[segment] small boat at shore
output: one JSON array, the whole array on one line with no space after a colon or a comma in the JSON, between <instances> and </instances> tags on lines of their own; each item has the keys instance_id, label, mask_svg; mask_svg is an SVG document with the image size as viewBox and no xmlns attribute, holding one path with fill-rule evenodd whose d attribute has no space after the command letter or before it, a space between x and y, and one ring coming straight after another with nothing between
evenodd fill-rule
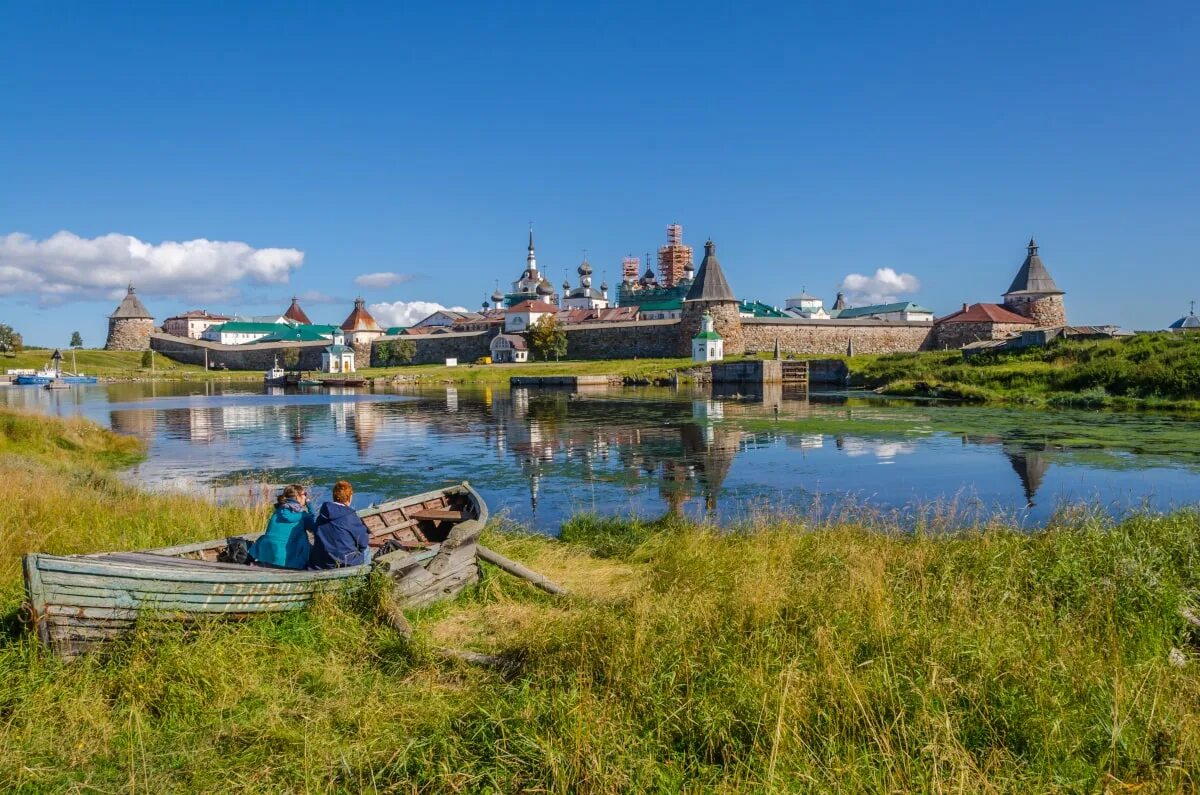
<instances>
[{"instance_id":1,"label":"small boat at shore","mask_svg":"<svg viewBox=\"0 0 1200 795\"><path fill-rule=\"evenodd\" d=\"M97 377L78 374L63 373L55 369L44 368L32 374L17 375L14 380L15 385L47 385L57 381L65 385L78 384L94 384L98 383Z\"/></svg>"},{"instance_id":2,"label":"small boat at shore","mask_svg":"<svg viewBox=\"0 0 1200 795\"><path fill-rule=\"evenodd\" d=\"M225 561L231 538L149 550L73 555L27 554L22 561L28 600L23 609L39 640L60 656L73 657L132 628L140 620L195 621L206 619L243 619L271 612L304 608L318 594L364 577L374 566L392 578L396 605L413 608L453 597L479 577L478 538L488 519L487 505L469 483L464 483L391 501L357 511L368 528L374 560L369 564L330 570L299 570ZM259 534L243 536L248 542Z\"/></svg>"},{"instance_id":3,"label":"small boat at shore","mask_svg":"<svg viewBox=\"0 0 1200 795\"><path fill-rule=\"evenodd\" d=\"M55 390L70 389L72 385L60 378L57 378L45 384L43 388L47 390Z\"/></svg>"},{"instance_id":4,"label":"small boat at shore","mask_svg":"<svg viewBox=\"0 0 1200 795\"><path fill-rule=\"evenodd\" d=\"M276 358L271 369L267 370L264 374L264 386L285 386L287 374L284 368L280 367Z\"/></svg>"}]
</instances>

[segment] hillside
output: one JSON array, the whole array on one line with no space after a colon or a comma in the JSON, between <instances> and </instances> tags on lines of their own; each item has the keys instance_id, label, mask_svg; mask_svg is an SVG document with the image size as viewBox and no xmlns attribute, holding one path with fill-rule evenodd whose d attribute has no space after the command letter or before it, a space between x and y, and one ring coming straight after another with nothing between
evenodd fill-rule
<instances>
[{"instance_id":1,"label":"hillside","mask_svg":"<svg viewBox=\"0 0 1200 795\"><path fill-rule=\"evenodd\" d=\"M933 396L983 402L988 401L1093 407L1146 407L1167 406L1200 408L1200 334L1151 333L1109 340L1054 343L1048 347L980 355L967 360L957 351L855 357L849 361L853 384L893 395Z\"/></svg>"}]
</instances>

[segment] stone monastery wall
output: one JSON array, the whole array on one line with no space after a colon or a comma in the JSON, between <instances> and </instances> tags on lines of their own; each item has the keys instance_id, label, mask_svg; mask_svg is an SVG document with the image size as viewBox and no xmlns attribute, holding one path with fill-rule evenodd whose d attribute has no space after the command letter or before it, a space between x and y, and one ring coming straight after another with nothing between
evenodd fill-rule
<instances>
[{"instance_id":1,"label":"stone monastery wall","mask_svg":"<svg viewBox=\"0 0 1200 795\"><path fill-rule=\"evenodd\" d=\"M932 347L933 323L861 320L855 321L754 318L742 320L746 352L768 352L773 350L777 339L783 354L844 355L851 340L856 354L879 354L920 351Z\"/></svg>"},{"instance_id":2,"label":"stone monastery wall","mask_svg":"<svg viewBox=\"0 0 1200 795\"><path fill-rule=\"evenodd\" d=\"M414 343L415 353L412 364L442 364L446 358L456 358L462 364L471 363L482 357L490 356L490 342L497 332L493 330L482 331L406 336L386 336L376 340L372 348L371 366L380 366L377 352L379 343L410 340Z\"/></svg>"},{"instance_id":3,"label":"stone monastery wall","mask_svg":"<svg viewBox=\"0 0 1200 795\"><path fill-rule=\"evenodd\" d=\"M679 347L678 319L620 323L598 323L567 327L567 358L585 359L638 358L671 358L690 355L690 338L687 344L687 350L681 353Z\"/></svg>"},{"instance_id":4,"label":"stone monastery wall","mask_svg":"<svg viewBox=\"0 0 1200 795\"><path fill-rule=\"evenodd\" d=\"M203 366L207 350L209 369L250 370L269 370L278 358L279 366L284 366L284 356L287 349L296 348L300 350L299 369L316 370L320 368L322 351L330 344L326 341L296 343L228 345L209 341L179 337L160 333L156 333L149 338L150 348L176 361Z\"/></svg>"}]
</instances>

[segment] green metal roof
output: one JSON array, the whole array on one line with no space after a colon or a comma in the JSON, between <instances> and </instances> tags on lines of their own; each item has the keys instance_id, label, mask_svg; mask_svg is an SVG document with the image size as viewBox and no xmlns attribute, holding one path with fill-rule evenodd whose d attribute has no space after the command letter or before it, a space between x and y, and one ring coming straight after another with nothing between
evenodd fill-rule
<instances>
[{"instance_id":1,"label":"green metal roof","mask_svg":"<svg viewBox=\"0 0 1200 795\"><path fill-rule=\"evenodd\" d=\"M338 328L334 326L303 325L297 326L283 326L279 324L273 324L282 327L277 331L264 338L259 342L315 342L330 339Z\"/></svg>"},{"instance_id":2,"label":"green metal roof","mask_svg":"<svg viewBox=\"0 0 1200 795\"><path fill-rule=\"evenodd\" d=\"M900 302L896 303L849 308L840 310L836 316L841 319L862 317L895 312L915 312L932 314L932 310L920 306L911 302Z\"/></svg>"},{"instance_id":3,"label":"green metal roof","mask_svg":"<svg viewBox=\"0 0 1200 795\"><path fill-rule=\"evenodd\" d=\"M666 311L681 311L682 305L682 299L676 299L652 301L639 304L639 312Z\"/></svg>"},{"instance_id":4,"label":"green metal roof","mask_svg":"<svg viewBox=\"0 0 1200 795\"><path fill-rule=\"evenodd\" d=\"M353 352L353 349L344 345L334 344L325 348L325 351L333 355L343 354L349 352Z\"/></svg>"},{"instance_id":5,"label":"green metal roof","mask_svg":"<svg viewBox=\"0 0 1200 795\"><path fill-rule=\"evenodd\" d=\"M270 334L282 331L291 327L284 324L260 322L230 321L210 328L211 331L226 333L257 333Z\"/></svg>"},{"instance_id":6,"label":"green metal roof","mask_svg":"<svg viewBox=\"0 0 1200 795\"><path fill-rule=\"evenodd\" d=\"M388 336L394 336L403 334L407 331L408 327L394 326L386 329L385 334Z\"/></svg>"},{"instance_id":7,"label":"green metal roof","mask_svg":"<svg viewBox=\"0 0 1200 795\"><path fill-rule=\"evenodd\" d=\"M747 300L743 300L738 303L739 312L750 312L755 317L780 318L786 317L785 313L771 306L758 301Z\"/></svg>"},{"instance_id":8,"label":"green metal roof","mask_svg":"<svg viewBox=\"0 0 1200 795\"><path fill-rule=\"evenodd\" d=\"M713 331L711 332L701 332L694 336L692 340L722 340L723 338L718 332Z\"/></svg>"}]
</instances>

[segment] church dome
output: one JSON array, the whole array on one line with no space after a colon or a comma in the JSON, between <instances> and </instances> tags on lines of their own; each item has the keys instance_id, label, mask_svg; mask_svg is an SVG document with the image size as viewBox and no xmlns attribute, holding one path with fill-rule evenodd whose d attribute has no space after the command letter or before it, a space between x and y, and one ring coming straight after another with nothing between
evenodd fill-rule
<instances>
[{"instance_id":1,"label":"church dome","mask_svg":"<svg viewBox=\"0 0 1200 795\"><path fill-rule=\"evenodd\" d=\"M592 275L592 268L589 262L585 258L579 266L577 271L580 276Z\"/></svg>"},{"instance_id":2,"label":"church dome","mask_svg":"<svg viewBox=\"0 0 1200 795\"><path fill-rule=\"evenodd\" d=\"M491 296L491 300L494 302L499 302L503 300L504 296L499 289L496 289Z\"/></svg>"},{"instance_id":3,"label":"church dome","mask_svg":"<svg viewBox=\"0 0 1200 795\"><path fill-rule=\"evenodd\" d=\"M546 296L554 294L554 290L550 283L544 279L537 285L536 292L540 295Z\"/></svg>"}]
</instances>

